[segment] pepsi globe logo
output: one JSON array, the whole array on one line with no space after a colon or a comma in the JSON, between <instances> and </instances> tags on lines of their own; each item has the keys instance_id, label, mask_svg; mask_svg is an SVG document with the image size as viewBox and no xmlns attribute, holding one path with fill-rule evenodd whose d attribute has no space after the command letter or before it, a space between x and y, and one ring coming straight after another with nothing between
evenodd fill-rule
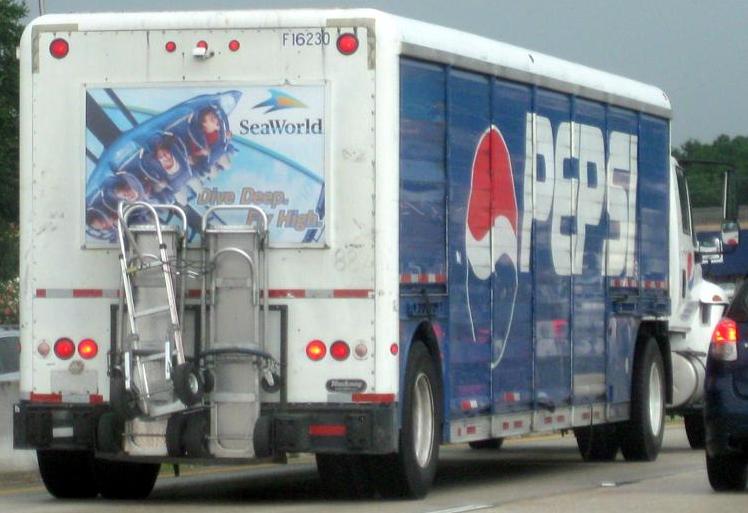
<instances>
[{"instance_id":1,"label":"pepsi globe logo","mask_svg":"<svg viewBox=\"0 0 748 513\"><path fill-rule=\"evenodd\" d=\"M468 262L466 274L466 287L471 328L474 340L478 340L475 318L480 310L491 309L491 286L493 290L492 367L498 365L504 353L513 317L518 285L517 263L518 255L518 236L519 216L509 150L498 127L492 126L482 134L477 145L471 171L471 182L466 212L465 229L465 250ZM489 282L493 274L495 280Z\"/></svg>"}]
</instances>

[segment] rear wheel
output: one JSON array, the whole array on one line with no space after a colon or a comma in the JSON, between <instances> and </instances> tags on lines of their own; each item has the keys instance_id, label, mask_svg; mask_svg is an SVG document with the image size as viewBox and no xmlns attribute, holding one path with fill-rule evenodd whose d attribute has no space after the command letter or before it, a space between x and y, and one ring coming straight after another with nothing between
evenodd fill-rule
<instances>
[{"instance_id":1,"label":"rear wheel","mask_svg":"<svg viewBox=\"0 0 748 513\"><path fill-rule=\"evenodd\" d=\"M205 386L202 376L191 362L186 362L176 366L173 371L173 381L175 394L180 401L187 406L192 406L200 402L204 394Z\"/></svg>"},{"instance_id":2,"label":"rear wheel","mask_svg":"<svg viewBox=\"0 0 748 513\"><path fill-rule=\"evenodd\" d=\"M370 498L374 493L374 488L364 456L344 454L315 454L317 469L325 495L340 498Z\"/></svg>"},{"instance_id":3,"label":"rear wheel","mask_svg":"<svg viewBox=\"0 0 748 513\"><path fill-rule=\"evenodd\" d=\"M636 353L632 383L631 415L629 421L622 423L619 427L621 450L626 460L633 461L652 461L656 459L661 447L664 433L665 393L664 367L661 354L654 336L649 338L641 344Z\"/></svg>"},{"instance_id":4,"label":"rear wheel","mask_svg":"<svg viewBox=\"0 0 748 513\"><path fill-rule=\"evenodd\" d=\"M436 472L439 450L441 422L441 384L434 361L423 343L415 341L410 352L405 378L405 385L402 409L403 415L398 454L367 457L367 465L381 495L389 497L423 498L431 486Z\"/></svg>"},{"instance_id":5,"label":"rear wheel","mask_svg":"<svg viewBox=\"0 0 748 513\"><path fill-rule=\"evenodd\" d=\"M711 457L707 454L706 459L707 473L710 484L715 491L743 491L746 487L748 475L747 468L747 462L745 458L733 455L717 456Z\"/></svg>"},{"instance_id":6,"label":"rear wheel","mask_svg":"<svg viewBox=\"0 0 748 513\"><path fill-rule=\"evenodd\" d=\"M107 499L124 500L137 500L146 498L151 492L155 484L160 468L160 464L141 463L114 461L97 459L94 465L98 486L102 496Z\"/></svg>"},{"instance_id":7,"label":"rear wheel","mask_svg":"<svg viewBox=\"0 0 748 513\"><path fill-rule=\"evenodd\" d=\"M478 450L499 450L503 443L504 438L494 438L492 439L482 440L470 442L468 444L471 449Z\"/></svg>"},{"instance_id":8,"label":"rear wheel","mask_svg":"<svg viewBox=\"0 0 748 513\"><path fill-rule=\"evenodd\" d=\"M619 448L619 443L617 430L615 424L604 424L573 429L576 439L580 454L584 461L611 461L615 459Z\"/></svg>"},{"instance_id":9,"label":"rear wheel","mask_svg":"<svg viewBox=\"0 0 748 513\"><path fill-rule=\"evenodd\" d=\"M705 446L705 428L703 415L699 412L694 414L688 414L684 415L684 424L689 444L692 449L703 449Z\"/></svg>"},{"instance_id":10,"label":"rear wheel","mask_svg":"<svg viewBox=\"0 0 748 513\"><path fill-rule=\"evenodd\" d=\"M97 496L99 491L95 477L93 453L88 451L42 450L37 450L37 458L40 472L43 483L50 494L57 498L64 499L73 499L92 498Z\"/></svg>"}]
</instances>

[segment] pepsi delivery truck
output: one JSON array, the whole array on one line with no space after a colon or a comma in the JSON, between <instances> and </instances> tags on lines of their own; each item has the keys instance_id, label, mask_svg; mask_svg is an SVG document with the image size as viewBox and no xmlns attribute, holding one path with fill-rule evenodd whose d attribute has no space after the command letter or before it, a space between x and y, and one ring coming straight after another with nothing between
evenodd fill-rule
<instances>
[{"instance_id":1,"label":"pepsi delivery truck","mask_svg":"<svg viewBox=\"0 0 748 513\"><path fill-rule=\"evenodd\" d=\"M506 436L573 430L585 460L613 460L620 449L626 460L654 460L661 446L666 411L694 416L700 409L705 348L725 305L721 289L702 280L684 175L669 156L671 107L665 94L654 87L465 33L366 9L47 15L30 23L21 40L21 398L14 411L14 447L36 450L44 485L56 497L144 498L153 487L161 464L211 464L277 460L290 453L315 453L322 484L334 493L424 497L433 481L441 443L498 448Z\"/></svg>"}]
</instances>

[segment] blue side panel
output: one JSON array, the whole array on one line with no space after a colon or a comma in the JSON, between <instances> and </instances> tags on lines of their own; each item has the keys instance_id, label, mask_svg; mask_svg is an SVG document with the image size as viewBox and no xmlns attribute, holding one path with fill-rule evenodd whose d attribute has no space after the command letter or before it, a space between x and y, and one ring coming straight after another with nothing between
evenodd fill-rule
<instances>
[{"instance_id":1,"label":"blue side panel","mask_svg":"<svg viewBox=\"0 0 748 513\"><path fill-rule=\"evenodd\" d=\"M400 163L400 274L444 274L446 270L446 234L445 217L446 173L445 150L445 76L441 67L403 59L401 64Z\"/></svg>"},{"instance_id":2,"label":"blue side panel","mask_svg":"<svg viewBox=\"0 0 748 513\"><path fill-rule=\"evenodd\" d=\"M495 263L493 279L494 321L493 329L494 349L492 364L493 411L498 412L525 411L532 407L533 340L532 325L532 276L529 272L519 273L519 261L512 262L500 259ZM523 192L524 172L526 161L525 148L528 143L527 115L532 109L532 90L529 86L503 81L495 81L493 86L492 121L509 151L517 212L522 213L525 207L525 197ZM494 204L495 213L511 216L511 205ZM521 234L521 221L515 232L518 238L531 235L530 231Z\"/></svg>"},{"instance_id":3,"label":"blue side panel","mask_svg":"<svg viewBox=\"0 0 748 513\"><path fill-rule=\"evenodd\" d=\"M640 221L640 259L641 279L644 284L663 283L668 280L668 219L669 197L668 179L669 161L669 126L666 120L641 114L639 132L639 183L638 214ZM650 286L642 287L642 315L666 315L670 313L667 290Z\"/></svg>"},{"instance_id":4,"label":"blue side panel","mask_svg":"<svg viewBox=\"0 0 748 513\"><path fill-rule=\"evenodd\" d=\"M572 341L574 382L573 395L575 404L584 404L604 400L606 392L605 381L606 361L605 317L606 299L605 263L602 258L608 233L608 223L605 215L606 163L605 133L606 127L606 111L604 105L578 99L574 103L573 120L581 126L575 133L574 154L578 159L577 195L573 198L573 207L577 220L572 252L574 260L573 288Z\"/></svg>"},{"instance_id":5,"label":"blue side panel","mask_svg":"<svg viewBox=\"0 0 748 513\"><path fill-rule=\"evenodd\" d=\"M490 205L485 189L474 188L471 195L471 182L474 163L481 157L476 149L490 123L490 81L485 76L448 69L447 96L447 131L449 194L449 283L449 337L450 341L449 370L452 387L449 407L453 418L461 416L466 409L463 405L475 400L477 407L472 412L490 409L491 313L491 294L490 281L477 276L480 261L490 258L490 243L488 233L474 243L466 242L466 223L469 201L475 213L488 216ZM475 201L482 198L486 201Z\"/></svg>"},{"instance_id":6,"label":"blue side panel","mask_svg":"<svg viewBox=\"0 0 748 513\"><path fill-rule=\"evenodd\" d=\"M578 174L578 168L572 160L570 149L571 135L570 126L571 102L569 96L543 90L536 90L535 109L539 115L549 119L555 143L555 162L546 162L544 157L538 156L535 195L536 205L552 205L548 218L536 218L533 251L533 268L535 295L535 400L539 406L549 408L562 406L569 403L571 387L570 307L571 299L571 280L568 269L571 265L571 239L576 225L571 213L571 198L572 190L569 178ZM538 129L538 137L542 137L543 131Z\"/></svg>"},{"instance_id":7,"label":"blue side panel","mask_svg":"<svg viewBox=\"0 0 748 513\"><path fill-rule=\"evenodd\" d=\"M631 386L631 365L626 365L627 361L632 363L639 323L638 306L623 308L621 304L622 298L637 297L637 289L619 289L611 287L608 294L607 323L607 382L609 402L617 403L629 401ZM608 108L606 143L608 158L617 163L617 159L611 159L610 143L613 132L637 136L639 128L638 115L631 111L615 108ZM638 268L634 264L637 253L636 236L631 239L632 246L625 251L631 254L631 266L613 264L611 260L624 257L613 249L609 249L609 278L630 278L638 281ZM610 246L624 238L628 229L626 221L627 215L608 214L616 219L608 223L608 237ZM622 187L634 182L629 169L619 169L617 164L610 164L608 180L610 184ZM608 208L612 209L617 200L627 193L622 190L618 190L608 198ZM636 217L634 212L630 221L636 226ZM628 152L638 153L636 149L627 148ZM611 272L613 268L620 269L620 272Z\"/></svg>"}]
</instances>

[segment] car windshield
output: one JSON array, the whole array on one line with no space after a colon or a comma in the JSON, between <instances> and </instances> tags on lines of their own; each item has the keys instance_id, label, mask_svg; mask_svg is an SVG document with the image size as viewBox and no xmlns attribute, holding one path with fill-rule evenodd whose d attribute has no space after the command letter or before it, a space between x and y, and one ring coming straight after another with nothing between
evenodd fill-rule
<instances>
[{"instance_id":1,"label":"car windshield","mask_svg":"<svg viewBox=\"0 0 748 513\"><path fill-rule=\"evenodd\" d=\"M19 339L15 336L6 337L0 338L0 374L15 372L19 371L19 349L18 345Z\"/></svg>"},{"instance_id":2,"label":"car windshield","mask_svg":"<svg viewBox=\"0 0 748 513\"><path fill-rule=\"evenodd\" d=\"M728 317L738 322L748 322L748 280L745 280L740 286L735 294L732 302L729 307L727 314Z\"/></svg>"}]
</instances>

